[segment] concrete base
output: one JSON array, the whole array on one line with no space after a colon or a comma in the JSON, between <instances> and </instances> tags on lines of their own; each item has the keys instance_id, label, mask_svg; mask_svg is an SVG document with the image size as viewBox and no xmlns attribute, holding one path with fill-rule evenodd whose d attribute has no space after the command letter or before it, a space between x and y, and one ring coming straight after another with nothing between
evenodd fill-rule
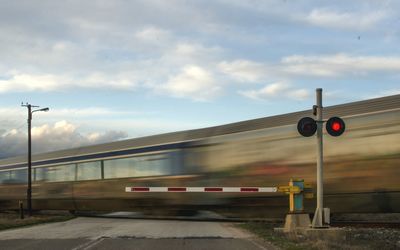
<instances>
[{"instance_id":1,"label":"concrete base","mask_svg":"<svg viewBox=\"0 0 400 250\"><path fill-rule=\"evenodd\" d=\"M317 240L333 242L340 242L344 240L346 240L347 235L347 231L345 229L341 228L335 228L332 227L328 228L322 228L318 229L310 228L299 228L292 231L285 231L284 228L279 228L275 229L276 232L280 232L288 238L294 240L308 240L317 241Z\"/></svg>"},{"instance_id":2,"label":"concrete base","mask_svg":"<svg viewBox=\"0 0 400 250\"><path fill-rule=\"evenodd\" d=\"M299 229L306 229L310 228L311 222L308 214L287 214L286 216L284 228L280 229L275 229L278 231L282 231L286 233L287 232L291 232L295 231Z\"/></svg>"},{"instance_id":3,"label":"concrete base","mask_svg":"<svg viewBox=\"0 0 400 250\"><path fill-rule=\"evenodd\" d=\"M298 232L303 235L307 238L313 240L322 240L337 241L341 241L346 239L346 230L341 228L337 228L332 227L328 228L318 229L309 228L311 229L301 230Z\"/></svg>"}]
</instances>

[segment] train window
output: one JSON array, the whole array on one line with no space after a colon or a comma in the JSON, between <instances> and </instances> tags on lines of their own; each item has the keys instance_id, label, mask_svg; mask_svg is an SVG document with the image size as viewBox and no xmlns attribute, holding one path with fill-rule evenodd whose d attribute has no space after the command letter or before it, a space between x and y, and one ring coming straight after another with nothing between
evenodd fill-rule
<instances>
[{"instance_id":1,"label":"train window","mask_svg":"<svg viewBox=\"0 0 400 250\"><path fill-rule=\"evenodd\" d=\"M101 179L101 162L99 161L95 161L97 162L93 162L79 163L77 169L77 180L90 180Z\"/></svg>"},{"instance_id":2,"label":"train window","mask_svg":"<svg viewBox=\"0 0 400 250\"><path fill-rule=\"evenodd\" d=\"M139 157L138 162L139 163L136 167L136 175L134 176L155 176L166 175L170 174L170 168L169 159L165 156L145 156L143 157Z\"/></svg>"},{"instance_id":3,"label":"train window","mask_svg":"<svg viewBox=\"0 0 400 250\"><path fill-rule=\"evenodd\" d=\"M0 172L0 184L7 183L9 182L10 178L10 171L2 171L4 172Z\"/></svg>"},{"instance_id":4,"label":"train window","mask_svg":"<svg viewBox=\"0 0 400 250\"><path fill-rule=\"evenodd\" d=\"M51 182L68 181L74 181L75 179L75 164L67 164L69 165L65 165L50 167L44 168L43 171L45 171L45 181Z\"/></svg>"},{"instance_id":5,"label":"train window","mask_svg":"<svg viewBox=\"0 0 400 250\"><path fill-rule=\"evenodd\" d=\"M108 160L104 161L104 178L113 178L134 177L155 176L166 175L170 174L170 167L169 160L166 155L154 155L152 156L145 156L129 158L118 159Z\"/></svg>"},{"instance_id":6,"label":"train window","mask_svg":"<svg viewBox=\"0 0 400 250\"><path fill-rule=\"evenodd\" d=\"M34 168L34 181L46 181L46 168Z\"/></svg>"},{"instance_id":7,"label":"train window","mask_svg":"<svg viewBox=\"0 0 400 250\"><path fill-rule=\"evenodd\" d=\"M19 170L14 170L10 171L10 176L9 183L27 183L27 169L21 169Z\"/></svg>"},{"instance_id":8,"label":"train window","mask_svg":"<svg viewBox=\"0 0 400 250\"><path fill-rule=\"evenodd\" d=\"M135 172L134 168L136 164L136 159L134 158L126 158L122 159L116 159L104 161L104 177L107 178L131 177L135 176Z\"/></svg>"}]
</instances>

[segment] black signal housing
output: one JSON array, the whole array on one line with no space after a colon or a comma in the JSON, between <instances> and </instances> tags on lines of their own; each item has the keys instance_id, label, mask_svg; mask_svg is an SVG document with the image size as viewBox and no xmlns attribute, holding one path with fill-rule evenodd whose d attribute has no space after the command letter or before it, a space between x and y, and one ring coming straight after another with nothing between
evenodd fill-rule
<instances>
[{"instance_id":1,"label":"black signal housing","mask_svg":"<svg viewBox=\"0 0 400 250\"><path fill-rule=\"evenodd\" d=\"M297 125L297 129L300 134L305 137L309 137L314 135L317 129L317 125L315 120L313 118L309 117L302 117L304 118L300 119Z\"/></svg>"},{"instance_id":2,"label":"black signal housing","mask_svg":"<svg viewBox=\"0 0 400 250\"><path fill-rule=\"evenodd\" d=\"M326 123L326 129L328 133L332 136L339 136L343 134L345 130L345 124L344 122L341 118L337 117L331 117Z\"/></svg>"}]
</instances>

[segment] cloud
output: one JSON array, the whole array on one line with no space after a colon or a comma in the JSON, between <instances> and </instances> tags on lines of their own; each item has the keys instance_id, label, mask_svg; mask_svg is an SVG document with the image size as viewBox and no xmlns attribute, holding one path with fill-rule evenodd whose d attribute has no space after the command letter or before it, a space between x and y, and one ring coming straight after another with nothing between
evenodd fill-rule
<instances>
[{"instance_id":1,"label":"cloud","mask_svg":"<svg viewBox=\"0 0 400 250\"><path fill-rule=\"evenodd\" d=\"M0 135L0 159L14 156L26 153L27 151L27 138L26 134L20 133L18 130L14 129L9 131L8 131Z\"/></svg>"},{"instance_id":2,"label":"cloud","mask_svg":"<svg viewBox=\"0 0 400 250\"><path fill-rule=\"evenodd\" d=\"M50 111L35 113L32 122L33 126L39 128L44 125L51 126L57 122L65 120L74 125L74 129L80 133L85 134L95 133L102 134L106 131L112 131L116 128L120 130L129 132L129 135L135 137L187 129L196 128L200 125L205 126L210 124L201 124L197 122L171 121L160 118L160 113L155 111L139 111L133 110L129 107L124 110L101 107L75 108L56 108L50 107ZM18 107L1 107L0 110L1 123L0 134L8 133L14 129L25 132L27 128L27 112L26 108Z\"/></svg>"},{"instance_id":3,"label":"cloud","mask_svg":"<svg viewBox=\"0 0 400 250\"><path fill-rule=\"evenodd\" d=\"M61 128L65 130L76 131L85 129L84 123L95 123L100 119L115 119L115 117L124 117L132 115L144 115L140 112L117 110L113 110L101 107L75 108L54 108L50 107L50 112L40 112L34 114L32 124L33 124L32 135L36 134L43 136L47 133L53 134L57 132L62 132ZM3 117L1 121L1 125L4 130L3 134L7 134L13 131L17 131L26 134L27 124L27 109L20 107L2 107L0 110L0 117ZM71 121L67 123L61 123L57 121L64 120L65 119ZM102 131L107 130L107 127L101 127L96 129ZM54 124L54 129L50 129L53 127L49 124Z\"/></svg>"},{"instance_id":4,"label":"cloud","mask_svg":"<svg viewBox=\"0 0 400 250\"><path fill-rule=\"evenodd\" d=\"M216 97L220 93L221 89L217 82L212 73L201 67L193 65L190 65L183 68L180 73L170 78L165 85L161 85L158 89L159 92L166 93L170 94L176 97L193 99L199 101L204 101L212 99Z\"/></svg>"},{"instance_id":5,"label":"cloud","mask_svg":"<svg viewBox=\"0 0 400 250\"><path fill-rule=\"evenodd\" d=\"M143 42L155 44L168 42L169 39L171 39L171 33L168 31L154 26L150 26L142 29L136 32L135 35L136 38L143 41Z\"/></svg>"},{"instance_id":6,"label":"cloud","mask_svg":"<svg viewBox=\"0 0 400 250\"><path fill-rule=\"evenodd\" d=\"M239 91L239 95L240 94L251 99L262 100L268 100L278 98L287 98L297 100L304 100L310 97L309 91L302 89L296 89L291 85L287 83L281 82L277 82L267 85L261 89L253 90Z\"/></svg>"},{"instance_id":7,"label":"cloud","mask_svg":"<svg viewBox=\"0 0 400 250\"><path fill-rule=\"evenodd\" d=\"M218 69L223 73L228 75L240 82L255 82L259 81L264 78L265 78L269 71L267 65L260 63L252 61L246 60L234 60L236 61L229 62L225 61L221 62L217 65Z\"/></svg>"},{"instance_id":8,"label":"cloud","mask_svg":"<svg viewBox=\"0 0 400 250\"><path fill-rule=\"evenodd\" d=\"M102 116L115 115L113 114L121 115L138 114L141 112L132 111L114 110L109 108L99 107L88 107L86 108L51 108L49 113L41 113L41 116L45 116L49 114L53 117L64 117L69 116L67 117L76 116L83 117ZM0 107L0 117L10 117L14 119L26 116L26 108L20 107Z\"/></svg>"},{"instance_id":9,"label":"cloud","mask_svg":"<svg viewBox=\"0 0 400 250\"><path fill-rule=\"evenodd\" d=\"M382 11L354 12L349 12L337 11L329 9L323 8L318 8L313 10L306 16L305 20L311 24L316 26L328 28L336 28L350 30L367 30L373 28L383 20L387 17L387 13Z\"/></svg>"},{"instance_id":10,"label":"cloud","mask_svg":"<svg viewBox=\"0 0 400 250\"><path fill-rule=\"evenodd\" d=\"M15 72L10 72L9 78L4 80L0 80L0 93L11 92L16 92L39 91L53 91L57 89L65 83L68 82L61 77L49 74L45 74L33 75Z\"/></svg>"},{"instance_id":11,"label":"cloud","mask_svg":"<svg viewBox=\"0 0 400 250\"><path fill-rule=\"evenodd\" d=\"M138 84L137 82L139 81L134 73L130 72L126 72L120 71L122 72L116 72L115 75L112 75L100 72L94 72L81 80L75 87L83 87L97 89L102 89L109 88L119 90L126 90L130 91L135 90Z\"/></svg>"},{"instance_id":12,"label":"cloud","mask_svg":"<svg viewBox=\"0 0 400 250\"><path fill-rule=\"evenodd\" d=\"M90 14L84 17L69 16L62 12L69 17L62 21L66 27L69 27L67 37L54 37L54 30L50 30L48 34L37 33L35 29L30 31L29 35L23 32L17 32L9 26L6 34L0 34L0 47L2 47L2 58L4 63L0 62L0 94L28 92L70 91L91 89L125 91L135 91L142 86L141 91L158 89L168 81L173 74L178 74L177 70L190 65L196 65L210 72L212 71L210 65L214 65L223 50L215 45L205 45L192 38L182 34L177 34L177 30L170 30L161 25L146 23L135 23L131 25L121 24L123 17L112 20L108 23L103 21L97 22L98 16ZM29 29L30 24L22 20L19 24L21 30ZM181 98L175 91L164 91L167 96ZM19 42L9 41L10 37L17 37ZM47 18L38 16L39 20ZM191 98L186 93L185 98Z\"/></svg>"},{"instance_id":13,"label":"cloud","mask_svg":"<svg viewBox=\"0 0 400 250\"><path fill-rule=\"evenodd\" d=\"M38 126L32 128L32 152L37 153L53 151L57 150L77 147L114 141L122 139L127 137L127 133L120 131L114 131L112 130L101 133L95 132L87 134L80 133L75 125L66 121L60 121L53 124L45 124ZM0 158L5 158L27 153L27 137L26 133L16 129L12 129L0 135Z\"/></svg>"},{"instance_id":14,"label":"cloud","mask_svg":"<svg viewBox=\"0 0 400 250\"><path fill-rule=\"evenodd\" d=\"M170 53L175 57L176 57L188 59L194 60L192 59L199 60L205 62L209 62L210 60L215 59L222 53L223 49L217 46L206 46L197 42L190 42L178 41L174 46L172 53L167 51L168 55Z\"/></svg>"},{"instance_id":15,"label":"cloud","mask_svg":"<svg viewBox=\"0 0 400 250\"><path fill-rule=\"evenodd\" d=\"M122 110L114 110L109 108L99 107L88 107L86 108L62 108L52 109L51 112L51 116L49 113L49 116L58 118L67 117L69 118L67 119L72 119L73 117L80 118L82 117L85 118L101 117L116 116L123 115L121 116L139 115L143 112L128 110L130 111ZM1 110L3 109L0 109L0 114L2 113Z\"/></svg>"},{"instance_id":16,"label":"cloud","mask_svg":"<svg viewBox=\"0 0 400 250\"><path fill-rule=\"evenodd\" d=\"M74 78L70 76L54 74L34 74L22 73L15 71L11 71L6 75L6 79L0 80L0 93L21 92L48 92L80 88L99 89L110 88L124 90L134 90L137 85L135 75L130 72L121 72L111 75L99 72L93 72L81 77Z\"/></svg>"},{"instance_id":17,"label":"cloud","mask_svg":"<svg viewBox=\"0 0 400 250\"><path fill-rule=\"evenodd\" d=\"M328 77L346 75L365 75L369 73L382 72L395 72L400 70L400 57L388 56L352 56L347 54L341 53L342 54L313 56L306 56L296 55L285 57L281 60L281 70L286 73L293 74L316 76L326 76Z\"/></svg>"},{"instance_id":18,"label":"cloud","mask_svg":"<svg viewBox=\"0 0 400 250\"><path fill-rule=\"evenodd\" d=\"M271 79L293 79L300 76L323 78L329 78L343 76L366 76L380 72L390 72L397 73L400 69L400 57L392 56L354 56L342 53L338 53L340 54L311 56L295 55L283 57L280 61L274 64L271 62L265 63L246 60L235 60L230 62L224 61L218 64L218 69L222 72L238 82L258 82L267 81Z\"/></svg>"},{"instance_id":19,"label":"cloud","mask_svg":"<svg viewBox=\"0 0 400 250\"><path fill-rule=\"evenodd\" d=\"M234 92L235 85L224 84L231 79L240 83L255 83L262 84L278 81L290 81L299 76L330 77L368 74L372 71L399 71L397 66L388 69L387 61L374 63L372 58L369 66L365 64L366 57L345 62L321 61L321 57L335 60L338 54L309 56L314 50L330 53L349 41L341 39L346 36L340 33L340 39L327 42L331 35L315 27L364 30L380 26L379 34L393 32L398 25L394 4L383 6L379 4L336 4L332 7L325 3L293 3L264 1L232 1L222 0L211 2L190 2L174 1L166 3L162 1L138 1L132 2L119 0L108 2L99 0L84 3L76 1L56 5L51 1L32 2L21 4L17 2L4 5L0 10L0 47L2 58L0 65L0 94L34 92L95 90L138 91L157 92L169 97L196 100L212 100L225 92ZM359 50L365 52L388 53L373 45L368 50L364 47ZM193 64L201 70L187 70ZM393 25L379 25L388 20ZM306 55L295 55L299 50ZM341 54L351 59L355 56ZM352 45L348 51L355 51ZM370 34L376 40L376 34Z\"/></svg>"}]
</instances>

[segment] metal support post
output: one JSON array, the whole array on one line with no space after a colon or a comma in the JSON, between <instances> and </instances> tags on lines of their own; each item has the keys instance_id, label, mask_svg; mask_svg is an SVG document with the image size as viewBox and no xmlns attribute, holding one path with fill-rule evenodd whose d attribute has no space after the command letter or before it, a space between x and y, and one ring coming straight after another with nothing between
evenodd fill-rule
<instances>
[{"instance_id":1,"label":"metal support post","mask_svg":"<svg viewBox=\"0 0 400 250\"><path fill-rule=\"evenodd\" d=\"M324 225L323 206L323 118L322 95L322 88L317 88L316 91L316 99L317 103L316 108L317 117L316 121L317 125L317 206L312 223L312 228L317 228L328 227Z\"/></svg>"},{"instance_id":2,"label":"metal support post","mask_svg":"<svg viewBox=\"0 0 400 250\"><path fill-rule=\"evenodd\" d=\"M19 207L20 219L24 219L24 216L23 203L22 201L19 201Z\"/></svg>"},{"instance_id":3,"label":"metal support post","mask_svg":"<svg viewBox=\"0 0 400 250\"><path fill-rule=\"evenodd\" d=\"M27 198L28 212L29 216L32 216L32 169L32 162L31 143L31 129L32 113L31 109L32 105L28 104L27 106L28 110L28 179Z\"/></svg>"}]
</instances>

